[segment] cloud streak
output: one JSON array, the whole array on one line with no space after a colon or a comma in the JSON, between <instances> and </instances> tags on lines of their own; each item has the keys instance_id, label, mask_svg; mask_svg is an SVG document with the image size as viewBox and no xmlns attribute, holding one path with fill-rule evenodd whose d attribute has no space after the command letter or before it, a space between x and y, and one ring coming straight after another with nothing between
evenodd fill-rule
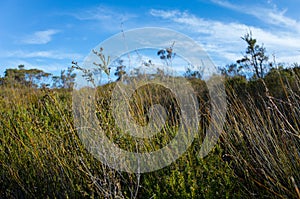
<instances>
[{"instance_id":1,"label":"cloud streak","mask_svg":"<svg viewBox=\"0 0 300 199\"><path fill-rule=\"evenodd\" d=\"M27 44L45 44L49 43L52 39L53 35L54 35L60 32L59 30L50 29L48 30L38 31L33 33L33 35L28 36L24 39L23 39L22 43Z\"/></svg>"},{"instance_id":2,"label":"cloud streak","mask_svg":"<svg viewBox=\"0 0 300 199\"><path fill-rule=\"evenodd\" d=\"M0 56L0 57L9 58L13 57L16 58L43 58L60 60L67 59L82 59L83 57L83 56L77 53L68 53L56 51L34 51L30 52L19 50L15 51L7 52L2 52Z\"/></svg>"},{"instance_id":3,"label":"cloud streak","mask_svg":"<svg viewBox=\"0 0 300 199\"><path fill-rule=\"evenodd\" d=\"M91 8L83 9L80 10L75 12L69 13L64 13L64 15L67 15L73 17L78 20L86 24L88 28L97 31L102 30L100 31L105 31L114 32L119 31L122 29L121 25L125 22L129 22L138 16L137 14L128 12L123 9L120 9L115 7L111 7L100 5L101 6L96 6ZM94 28L99 28L97 29Z\"/></svg>"},{"instance_id":4,"label":"cloud streak","mask_svg":"<svg viewBox=\"0 0 300 199\"><path fill-rule=\"evenodd\" d=\"M299 32L287 26L289 20L294 21L293 19L285 18L283 16L279 16L275 24L279 24L280 20L282 24L286 24L286 27L277 28L275 32L270 29L263 29L255 26L251 26L237 22L225 22L207 19L198 17L186 11L182 12L178 10L161 10L151 9L149 12L152 16L161 18L172 24L172 27L190 35L195 35L193 38L197 40L209 54L217 64L224 65L224 61L229 61L234 62L241 57L246 44L239 38L251 30L253 32L253 36L258 39L258 42L263 41L270 55L271 54L275 54L279 62L300 62L299 56L299 42L300 44ZM216 2L231 9L239 9L241 8L227 2L214 0ZM274 15L272 19L265 19L268 21L275 19Z\"/></svg>"},{"instance_id":5,"label":"cloud streak","mask_svg":"<svg viewBox=\"0 0 300 199\"><path fill-rule=\"evenodd\" d=\"M218 0L212 0L210 1L214 3L217 5L239 12L248 14L255 17L264 22L268 24L283 27L289 28L292 31L300 32L300 22L294 19L290 18L286 16L285 15L288 10L287 9L279 10L277 6L278 5L273 4L269 2L272 6L271 8L265 7L259 6L261 7L255 6L243 5L239 5L228 2L230 1Z\"/></svg>"},{"instance_id":6,"label":"cloud streak","mask_svg":"<svg viewBox=\"0 0 300 199\"><path fill-rule=\"evenodd\" d=\"M120 11L115 8L116 9L110 9L109 7L101 6L97 6L99 7L84 10L81 12L75 14L71 14L75 17L80 20L87 20L106 21L119 21L123 22L135 17L137 17L133 14L127 13Z\"/></svg>"}]
</instances>

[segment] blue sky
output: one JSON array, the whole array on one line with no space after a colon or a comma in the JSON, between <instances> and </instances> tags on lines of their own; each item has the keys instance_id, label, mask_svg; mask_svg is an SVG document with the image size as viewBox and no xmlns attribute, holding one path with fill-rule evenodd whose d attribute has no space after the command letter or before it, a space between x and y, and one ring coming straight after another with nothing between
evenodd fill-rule
<instances>
[{"instance_id":1,"label":"blue sky","mask_svg":"<svg viewBox=\"0 0 300 199\"><path fill-rule=\"evenodd\" d=\"M72 59L81 63L92 49L104 40L117 33L135 28L149 27L163 27L170 28L185 34L197 41L205 50L216 65L221 66L231 63L240 58L246 46L240 38L251 29L254 37L258 39L259 44L263 43L270 55L274 54L278 62L292 63L300 61L300 17L299 12L300 0L259 0L250 1L242 0L238 1L228 0L168 1L145 0L141 1L95 1L27 0L1 0L0 5L0 75L2 76L6 68L15 68L20 64L24 64L26 68L38 68L50 73L57 74L63 69L71 66Z\"/></svg>"}]
</instances>

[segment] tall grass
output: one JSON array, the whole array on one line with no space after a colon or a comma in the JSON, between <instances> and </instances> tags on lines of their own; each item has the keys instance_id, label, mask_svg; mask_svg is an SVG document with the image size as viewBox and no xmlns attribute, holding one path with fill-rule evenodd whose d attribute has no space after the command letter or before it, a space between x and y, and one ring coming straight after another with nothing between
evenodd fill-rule
<instances>
[{"instance_id":1,"label":"tall grass","mask_svg":"<svg viewBox=\"0 0 300 199\"><path fill-rule=\"evenodd\" d=\"M229 89L228 94L229 103L228 116L222 137L224 140L224 146L226 149L226 156L231 159L235 172L243 182L248 193L253 197L267 197L269 193L276 198L299 198L300 172L300 128L299 124L300 112L299 93L300 89L299 84L299 76L293 76L298 83L292 88L287 80L279 74L278 79L280 83L280 89L285 96L281 99L273 97L273 93L270 93L267 84L262 80L255 83L264 89L260 94L257 89L257 96L247 95L247 100L241 100L238 95L233 89Z\"/></svg>"},{"instance_id":2,"label":"tall grass","mask_svg":"<svg viewBox=\"0 0 300 199\"><path fill-rule=\"evenodd\" d=\"M203 139L205 127L209 124L210 119L209 108L209 97L203 81L194 79L190 81L197 94L199 102L202 106L199 112L201 116L199 134L185 154L169 166L154 172L142 174L131 174L117 171L102 163L91 155L83 145L74 126L71 103L71 93L65 90L48 90L24 88L2 88L0 95L0 177L0 197L7 198L43 198L47 197L54 198L168 198L293 198L299 197L300 179L300 126L299 122L300 110L299 96L300 82L299 77L292 86L282 80L281 88L286 98L278 99L267 89L268 85L263 82L258 81L254 84L264 89L259 93L253 94L246 92L242 95L228 83L227 87L228 103L228 110L220 141L207 157L201 159L197 155ZM177 117L181 115L175 100L168 91L164 91L159 87L145 87L135 93L128 103L132 108L132 113L137 123L143 125L150 121L146 114L148 108L155 103L163 104L168 111L168 123L160 133L151 140L137 139L124 135L116 126L109 107L111 98L111 93L114 83L98 87L96 99L98 108L96 113L102 127L105 131L107 136L121 148L131 151L143 151L147 152L159 149L171 140L176 133L178 123ZM246 84L251 87L251 82ZM163 97L168 94L168 98Z\"/></svg>"}]
</instances>

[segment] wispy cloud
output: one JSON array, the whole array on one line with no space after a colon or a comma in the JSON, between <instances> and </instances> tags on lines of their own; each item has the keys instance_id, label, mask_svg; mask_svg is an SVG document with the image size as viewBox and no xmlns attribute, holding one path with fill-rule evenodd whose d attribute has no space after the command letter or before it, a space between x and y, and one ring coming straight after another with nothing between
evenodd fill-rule
<instances>
[{"instance_id":1,"label":"wispy cloud","mask_svg":"<svg viewBox=\"0 0 300 199\"><path fill-rule=\"evenodd\" d=\"M298 54L300 40L298 32L286 27L279 28L275 31L263 29L255 26L250 26L242 23L234 22L225 22L207 19L198 17L186 11L172 10L157 10L153 9L148 12L153 16L159 17L169 22L168 24L172 24L172 27L190 35L195 35L194 37L210 55L217 64L223 64L224 60L233 61L241 57L241 52L245 49L245 45L240 38L250 30L253 32L253 36L258 39L258 42L263 42L265 46L270 54L274 53L278 59L278 61L287 62L299 62L300 60ZM214 0L214 1L232 9L238 9L236 6L225 1L220 1ZM284 17L284 23L288 22Z\"/></svg>"},{"instance_id":2,"label":"wispy cloud","mask_svg":"<svg viewBox=\"0 0 300 199\"><path fill-rule=\"evenodd\" d=\"M244 5L238 4L234 4L228 1L220 0L212 0L210 1L214 3L217 5L239 12L248 14L255 17L264 22L268 24L273 25L290 28L293 32L294 31L300 32L300 22L294 19L290 18L285 15L288 10L286 9L278 9L277 5L273 3L271 2L273 1L268 1L268 3L266 6Z\"/></svg>"},{"instance_id":3,"label":"wispy cloud","mask_svg":"<svg viewBox=\"0 0 300 199\"><path fill-rule=\"evenodd\" d=\"M106 21L110 21L114 20L115 21L119 21L123 22L128 20L136 16L133 14L128 13L121 10L119 10L116 8L113 9L105 6L100 6L93 8L84 10L81 12L75 14L71 14L75 17L80 20L89 20Z\"/></svg>"},{"instance_id":4,"label":"wispy cloud","mask_svg":"<svg viewBox=\"0 0 300 199\"><path fill-rule=\"evenodd\" d=\"M60 60L67 59L73 59L71 60L82 59L83 57L83 56L77 53L70 53L55 51L32 51L30 52L19 50L16 51L4 52L1 53L0 57L9 58L13 57L16 58L43 58Z\"/></svg>"},{"instance_id":5,"label":"wispy cloud","mask_svg":"<svg viewBox=\"0 0 300 199\"><path fill-rule=\"evenodd\" d=\"M48 30L38 31L33 33L33 34L26 37L22 40L23 43L28 44L45 44L49 43L52 39L52 36L60 32L59 30L50 29Z\"/></svg>"},{"instance_id":6,"label":"wispy cloud","mask_svg":"<svg viewBox=\"0 0 300 199\"><path fill-rule=\"evenodd\" d=\"M150 12L150 14L154 16L158 16L164 18L172 18L177 16L181 14L182 13L178 10L169 10L167 11L163 10L151 9Z\"/></svg>"}]
</instances>

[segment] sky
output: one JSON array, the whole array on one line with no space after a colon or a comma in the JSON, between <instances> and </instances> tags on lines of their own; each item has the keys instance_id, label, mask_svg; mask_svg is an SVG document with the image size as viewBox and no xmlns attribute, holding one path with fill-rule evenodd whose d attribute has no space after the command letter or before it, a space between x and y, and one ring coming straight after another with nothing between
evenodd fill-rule
<instances>
[{"instance_id":1,"label":"sky","mask_svg":"<svg viewBox=\"0 0 300 199\"><path fill-rule=\"evenodd\" d=\"M61 70L71 66L73 60L81 63L85 58L97 45L115 34L136 28L151 27L158 27L169 28L184 34L196 41L208 54L216 66L222 66L233 63L242 56L246 46L241 37L250 31L258 43L265 46L270 57L276 56L276 61L291 64L296 62L300 63L300 17L299 12L300 0L247 0L234 1L230 0L195 0L185 1L181 0L167 1L148 0L140 1L125 1L121 0L111 1L106 0L100 1L93 0L85 1L75 0L71 1L51 0L0 0L0 77L4 74L5 68L15 68L22 63L27 68L37 68L53 74L59 74Z\"/></svg>"}]
</instances>

